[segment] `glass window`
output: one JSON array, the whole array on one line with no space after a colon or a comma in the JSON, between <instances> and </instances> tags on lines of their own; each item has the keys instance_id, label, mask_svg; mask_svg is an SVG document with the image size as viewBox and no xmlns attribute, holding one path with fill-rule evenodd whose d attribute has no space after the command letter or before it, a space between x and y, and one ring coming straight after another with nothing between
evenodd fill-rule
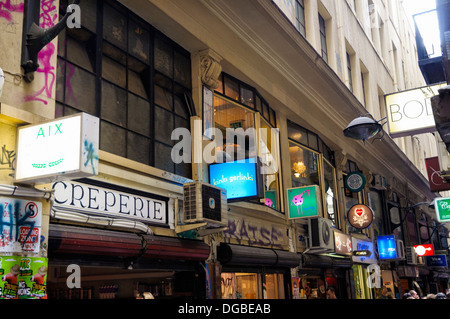
<instances>
[{"instance_id":1,"label":"glass window","mask_svg":"<svg viewBox=\"0 0 450 319\"><path fill-rule=\"evenodd\" d=\"M319 13L319 20L320 32L321 50L321 54L323 59L328 63L328 52L327 48L326 31L325 21L321 15Z\"/></svg>"},{"instance_id":2,"label":"glass window","mask_svg":"<svg viewBox=\"0 0 450 319\"><path fill-rule=\"evenodd\" d=\"M303 36L306 37L305 21L304 6L303 0L296 0L296 27Z\"/></svg>"},{"instance_id":3,"label":"glass window","mask_svg":"<svg viewBox=\"0 0 450 319\"><path fill-rule=\"evenodd\" d=\"M320 185L319 166L318 159L319 161L319 154L304 147L302 147L291 142L289 146L291 169L291 173L292 187L297 187L313 185Z\"/></svg>"},{"instance_id":4,"label":"glass window","mask_svg":"<svg viewBox=\"0 0 450 319\"><path fill-rule=\"evenodd\" d=\"M337 187L335 169L324 157L323 159L324 184L324 192L325 200L324 198L325 207L324 211L326 215L333 223L335 227L339 228L338 219L337 191Z\"/></svg>"},{"instance_id":5,"label":"glass window","mask_svg":"<svg viewBox=\"0 0 450 319\"><path fill-rule=\"evenodd\" d=\"M348 79L349 83L349 88L353 93L353 87L352 74L351 59L349 54L347 53L346 52L347 64Z\"/></svg>"},{"instance_id":6,"label":"glass window","mask_svg":"<svg viewBox=\"0 0 450 319\"><path fill-rule=\"evenodd\" d=\"M221 273L221 283L222 299L285 299L284 290L284 278L283 274L270 274L248 273Z\"/></svg>"},{"instance_id":7,"label":"glass window","mask_svg":"<svg viewBox=\"0 0 450 319\"><path fill-rule=\"evenodd\" d=\"M102 8L97 9L96 1L81 0L83 5L90 9L83 16L81 28L63 30L58 39L58 56L56 86L56 99L58 103L55 109L55 116L59 117L81 112L88 113L101 118L100 139L100 148L105 151L190 178L191 174L190 164L175 165L170 159L172 145L171 134L175 127L189 128L191 112L184 97L191 92L191 67L190 54L136 15L116 1L102 0ZM61 0L60 13L64 15L68 0ZM104 24L96 26L101 19Z\"/></svg>"}]
</instances>

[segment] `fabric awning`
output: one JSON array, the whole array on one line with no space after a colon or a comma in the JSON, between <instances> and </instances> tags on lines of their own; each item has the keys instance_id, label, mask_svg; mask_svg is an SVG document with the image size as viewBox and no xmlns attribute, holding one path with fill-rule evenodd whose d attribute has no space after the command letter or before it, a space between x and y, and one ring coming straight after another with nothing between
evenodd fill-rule
<instances>
[{"instance_id":1,"label":"fabric awning","mask_svg":"<svg viewBox=\"0 0 450 319\"><path fill-rule=\"evenodd\" d=\"M210 250L208 245L201 241L151 235L140 235L135 233L106 230L94 228L80 227L57 224L50 224L49 233L49 253L55 255L89 255L114 257L123 258L133 258L137 257L149 259L187 260L204 261L208 258Z\"/></svg>"},{"instance_id":2,"label":"fabric awning","mask_svg":"<svg viewBox=\"0 0 450 319\"><path fill-rule=\"evenodd\" d=\"M222 243L218 248L218 259L221 263L221 264L241 266L245 265L250 266L256 266L289 267L295 267L299 266L300 260L300 256L295 253L280 250L236 245Z\"/></svg>"}]
</instances>

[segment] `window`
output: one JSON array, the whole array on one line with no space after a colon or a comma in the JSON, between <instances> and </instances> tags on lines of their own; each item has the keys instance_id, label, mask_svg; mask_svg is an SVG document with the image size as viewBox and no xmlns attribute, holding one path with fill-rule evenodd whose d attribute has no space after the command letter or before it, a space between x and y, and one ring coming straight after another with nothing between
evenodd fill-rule
<instances>
[{"instance_id":1,"label":"window","mask_svg":"<svg viewBox=\"0 0 450 319\"><path fill-rule=\"evenodd\" d=\"M325 21L321 15L319 13L319 22L320 34L321 50L321 54L323 59L328 63L328 52L327 47L326 30Z\"/></svg>"},{"instance_id":2,"label":"window","mask_svg":"<svg viewBox=\"0 0 450 319\"><path fill-rule=\"evenodd\" d=\"M66 28L59 36L56 96L57 103L56 117L68 115L79 112L86 112L100 118L100 149L135 161L187 177L191 176L190 164L175 164L169 160L173 143L170 136L174 128L182 127L189 128L191 113L185 97L191 92L190 54L116 1L98 0L96 1L82 1L81 5L89 8L83 16L81 29ZM66 9L67 0L61 0L61 13Z\"/></svg>"},{"instance_id":3,"label":"window","mask_svg":"<svg viewBox=\"0 0 450 319\"><path fill-rule=\"evenodd\" d=\"M322 199L324 210L324 216L332 221L335 226L339 228L336 171L334 165L334 158L333 153L317 135L294 123L288 121L288 131L291 172L291 188L313 185L316 185L320 187L322 194Z\"/></svg>"},{"instance_id":4,"label":"window","mask_svg":"<svg viewBox=\"0 0 450 319\"><path fill-rule=\"evenodd\" d=\"M284 288L284 278L283 274L269 273L221 273L221 283L222 299L285 299Z\"/></svg>"},{"instance_id":5,"label":"window","mask_svg":"<svg viewBox=\"0 0 450 319\"><path fill-rule=\"evenodd\" d=\"M349 54L347 53L346 54L347 62L347 66L348 84L349 88L353 93L353 87L352 74L351 59Z\"/></svg>"},{"instance_id":6,"label":"window","mask_svg":"<svg viewBox=\"0 0 450 319\"><path fill-rule=\"evenodd\" d=\"M304 0L296 0L296 9L295 13L296 17L296 27L303 36L306 37L305 19L304 6Z\"/></svg>"},{"instance_id":7,"label":"window","mask_svg":"<svg viewBox=\"0 0 450 319\"><path fill-rule=\"evenodd\" d=\"M215 91L214 102L214 110L215 128L220 130L223 140L215 139L216 145L216 156L220 156L217 161L227 162L245 159L258 159L262 178L260 182L263 189L261 196L267 206L277 210L281 210L281 205L279 171L279 132L274 128L276 123L275 112L256 90L236 79L226 74L221 75L221 86ZM233 141L231 138L230 131L233 135Z\"/></svg>"}]
</instances>

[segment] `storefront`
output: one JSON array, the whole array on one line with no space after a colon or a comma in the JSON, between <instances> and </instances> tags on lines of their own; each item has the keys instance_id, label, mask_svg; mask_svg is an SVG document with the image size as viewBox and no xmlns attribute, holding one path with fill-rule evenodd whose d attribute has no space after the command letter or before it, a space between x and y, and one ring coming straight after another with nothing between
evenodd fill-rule
<instances>
[{"instance_id":1,"label":"storefront","mask_svg":"<svg viewBox=\"0 0 450 319\"><path fill-rule=\"evenodd\" d=\"M218 248L218 259L222 265L221 282L221 287L222 299L291 299L291 276L290 269L298 266L300 262L300 255L282 250L244 246L228 244L221 244Z\"/></svg>"},{"instance_id":2,"label":"storefront","mask_svg":"<svg viewBox=\"0 0 450 319\"><path fill-rule=\"evenodd\" d=\"M54 184L54 203L52 207L48 250L49 260L48 293L49 297L59 299L111 299L199 297L204 299L208 293L205 283L208 275L205 263L210 253L210 247L200 239L186 239L155 234L169 227L172 200L159 195L151 194L135 190L86 180L82 182L58 182Z\"/></svg>"},{"instance_id":3,"label":"storefront","mask_svg":"<svg viewBox=\"0 0 450 319\"><path fill-rule=\"evenodd\" d=\"M374 269L370 265L378 265L373 242L366 238L362 238L352 237L352 243L355 253L352 257L353 264L352 268L353 272L354 294L356 299L374 299L375 297L374 289L375 285L375 280L377 280L374 276L370 276L374 274Z\"/></svg>"}]
</instances>

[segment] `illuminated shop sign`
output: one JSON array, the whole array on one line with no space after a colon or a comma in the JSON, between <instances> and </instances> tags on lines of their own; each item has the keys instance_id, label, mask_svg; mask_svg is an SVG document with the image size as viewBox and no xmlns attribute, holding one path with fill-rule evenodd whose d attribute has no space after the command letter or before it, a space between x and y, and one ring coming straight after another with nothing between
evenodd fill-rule
<instances>
[{"instance_id":1,"label":"illuminated shop sign","mask_svg":"<svg viewBox=\"0 0 450 319\"><path fill-rule=\"evenodd\" d=\"M448 263L447 262L447 256L445 255L436 255L434 256L427 256L426 259L426 263L428 267L443 267L447 268Z\"/></svg>"},{"instance_id":2,"label":"illuminated shop sign","mask_svg":"<svg viewBox=\"0 0 450 319\"><path fill-rule=\"evenodd\" d=\"M255 198L261 196L261 193L259 185L259 170L257 166L255 158L249 158L249 159L220 163L216 163L209 165L209 184L226 189L227 193L227 199L232 200L248 198Z\"/></svg>"},{"instance_id":3,"label":"illuminated shop sign","mask_svg":"<svg viewBox=\"0 0 450 319\"><path fill-rule=\"evenodd\" d=\"M397 259L396 239L394 235L388 235L384 236L378 236L377 238L378 250L379 258L380 260L387 259Z\"/></svg>"},{"instance_id":4,"label":"illuminated shop sign","mask_svg":"<svg viewBox=\"0 0 450 319\"><path fill-rule=\"evenodd\" d=\"M435 207L437 218L439 222L449 222L450 220L450 197L446 197L448 198L436 198L435 201Z\"/></svg>"},{"instance_id":5,"label":"illuminated shop sign","mask_svg":"<svg viewBox=\"0 0 450 319\"><path fill-rule=\"evenodd\" d=\"M288 196L288 208L289 218L293 219L295 218L316 217L320 217L321 206L320 195L320 190L317 185L303 187L293 188L287 190Z\"/></svg>"},{"instance_id":6,"label":"illuminated shop sign","mask_svg":"<svg viewBox=\"0 0 450 319\"><path fill-rule=\"evenodd\" d=\"M335 241L334 239L335 245L335 251L337 254L346 255L351 255L353 250L351 236L341 232L335 230L334 233Z\"/></svg>"},{"instance_id":7,"label":"illuminated shop sign","mask_svg":"<svg viewBox=\"0 0 450 319\"><path fill-rule=\"evenodd\" d=\"M17 157L15 177L17 183L44 183L86 177L98 174L99 125L99 119L85 113L78 114L35 125L29 125L17 128Z\"/></svg>"},{"instance_id":8,"label":"illuminated shop sign","mask_svg":"<svg viewBox=\"0 0 450 319\"><path fill-rule=\"evenodd\" d=\"M374 252L374 244L371 242L360 239L353 237L352 236L352 241L353 253L352 260L353 262L369 264L375 263L377 262L375 253Z\"/></svg>"},{"instance_id":9,"label":"illuminated shop sign","mask_svg":"<svg viewBox=\"0 0 450 319\"><path fill-rule=\"evenodd\" d=\"M433 244L425 244L423 245L414 245L415 251L416 252L418 256L433 256L434 254Z\"/></svg>"},{"instance_id":10,"label":"illuminated shop sign","mask_svg":"<svg viewBox=\"0 0 450 319\"><path fill-rule=\"evenodd\" d=\"M352 192L359 192L365 188L366 182L365 178L363 174L359 172L353 172L349 174L345 177L344 183L346 187L346 188Z\"/></svg>"},{"instance_id":11,"label":"illuminated shop sign","mask_svg":"<svg viewBox=\"0 0 450 319\"><path fill-rule=\"evenodd\" d=\"M430 98L438 94L438 89L447 84L444 83L420 88L387 95L385 97L389 129L391 137L399 137L423 133L436 131L435 123Z\"/></svg>"},{"instance_id":12,"label":"illuminated shop sign","mask_svg":"<svg viewBox=\"0 0 450 319\"><path fill-rule=\"evenodd\" d=\"M361 204L357 204L357 205L352 206L348 213L348 220L351 225L352 226L358 229L365 229L369 227L372 223L374 214L371 208L365 205Z\"/></svg>"}]
</instances>

